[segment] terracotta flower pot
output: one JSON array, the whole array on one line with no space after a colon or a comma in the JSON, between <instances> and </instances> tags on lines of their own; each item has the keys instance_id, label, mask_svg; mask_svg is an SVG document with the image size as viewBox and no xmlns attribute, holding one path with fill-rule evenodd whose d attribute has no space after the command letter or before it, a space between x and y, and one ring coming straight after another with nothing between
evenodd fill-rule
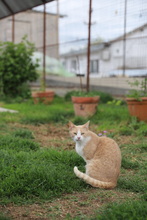
<instances>
[{"instance_id":1,"label":"terracotta flower pot","mask_svg":"<svg viewBox=\"0 0 147 220\"><path fill-rule=\"evenodd\" d=\"M45 103L43 104L48 104L52 102L54 97L54 92L52 91L45 91L43 92L36 92L32 93L32 97L33 97L34 104L36 104L40 102Z\"/></svg>"},{"instance_id":2,"label":"terracotta flower pot","mask_svg":"<svg viewBox=\"0 0 147 220\"><path fill-rule=\"evenodd\" d=\"M134 98L126 98L126 102L127 102L130 115L137 117L140 120L142 120L147 122L147 97L142 97L141 100L143 101L139 101Z\"/></svg>"},{"instance_id":3,"label":"terracotta flower pot","mask_svg":"<svg viewBox=\"0 0 147 220\"><path fill-rule=\"evenodd\" d=\"M100 98L99 96L91 97L78 97L72 96L72 101L74 105L74 107L75 115L78 116L86 117L94 115L96 112L98 103Z\"/></svg>"}]
</instances>

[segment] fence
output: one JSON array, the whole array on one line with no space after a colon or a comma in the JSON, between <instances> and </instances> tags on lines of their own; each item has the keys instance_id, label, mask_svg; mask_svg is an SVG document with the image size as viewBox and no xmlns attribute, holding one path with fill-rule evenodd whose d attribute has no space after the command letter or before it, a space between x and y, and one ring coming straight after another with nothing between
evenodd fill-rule
<instances>
[{"instance_id":1,"label":"fence","mask_svg":"<svg viewBox=\"0 0 147 220\"><path fill-rule=\"evenodd\" d=\"M58 1L54 1L39 9L39 11L29 11L20 13L12 17L6 18L0 21L1 30L0 37L0 41L10 41L19 42L25 34L28 36L28 40L36 44L36 50L50 57L59 58L69 72L74 72L76 75L81 74L87 75L87 53L88 35L89 13L89 1L91 1L92 7L91 13L92 19L90 23L91 27L91 54L90 59L91 63L97 63L97 67L89 69L94 69L90 76L97 77L114 76L118 75L129 76L142 76L147 75L147 52L146 48L147 44L147 2L143 0L106 0L102 1L98 0L80 0L76 3L72 0L62 0ZM73 69L72 63L74 63L74 67Z\"/></svg>"}]
</instances>

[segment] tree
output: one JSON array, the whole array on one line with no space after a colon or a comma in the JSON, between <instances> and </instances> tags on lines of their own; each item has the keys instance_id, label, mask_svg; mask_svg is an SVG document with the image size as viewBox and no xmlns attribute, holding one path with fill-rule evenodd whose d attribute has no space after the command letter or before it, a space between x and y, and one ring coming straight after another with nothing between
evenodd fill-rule
<instances>
[{"instance_id":1,"label":"tree","mask_svg":"<svg viewBox=\"0 0 147 220\"><path fill-rule=\"evenodd\" d=\"M38 77L38 75L36 69L38 66L38 60L34 63L32 62L32 58L31 58L35 49L34 44L31 43L24 38L21 43L15 44L12 42L8 42L0 43L0 92L7 96L14 97L20 96L21 97L26 98L30 96L30 89L28 85L28 82L35 81Z\"/></svg>"}]
</instances>

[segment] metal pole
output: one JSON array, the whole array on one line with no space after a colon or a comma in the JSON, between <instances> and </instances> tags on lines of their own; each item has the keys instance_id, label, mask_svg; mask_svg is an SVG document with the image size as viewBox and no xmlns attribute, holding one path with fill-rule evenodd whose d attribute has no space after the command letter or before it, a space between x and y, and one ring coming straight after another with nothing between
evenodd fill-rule
<instances>
[{"instance_id":1,"label":"metal pole","mask_svg":"<svg viewBox=\"0 0 147 220\"><path fill-rule=\"evenodd\" d=\"M88 93L89 91L89 83L90 79L89 81L90 69L90 51L91 37L91 21L92 7L92 0L89 0L89 16L88 31L88 38L87 53L87 85L86 89Z\"/></svg>"},{"instance_id":2,"label":"metal pole","mask_svg":"<svg viewBox=\"0 0 147 220\"><path fill-rule=\"evenodd\" d=\"M15 40L15 15L12 15L12 41L14 44Z\"/></svg>"},{"instance_id":3,"label":"metal pole","mask_svg":"<svg viewBox=\"0 0 147 220\"><path fill-rule=\"evenodd\" d=\"M78 67L78 71L80 79L80 86L82 92L83 90L82 78L80 70L80 66L79 57L77 55L77 61Z\"/></svg>"},{"instance_id":4,"label":"metal pole","mask_svg":"<svg viewBox=\"0 0 147 220\"><path fill-rule=\"evenodd\" d=\"M127 16L127 0L125 0L124 11L124 31L123 46L123 76L125 76L126 62L126 30Z\"/></svg>"},{"instance_id":5,"label":"metal pole","mask_svg":"<svg viewBox=\"0 0 147 220\"><path fill-rule=\"evenodd\" d=\"M46 5L44 2L44 6L43 21L43 72L42 85L44 91L46 87L46 59L45 61L46 55Z\"/></svg>"},{"instance_id":6,"label":"metal pole","mask_svg":"<svg viewBox=\"0 0 147 220\"><path fill-rule=\"evenodd\" d=\"M59 59L59 0L56 0L57 6L56 4L57 9L56 22L56 26L57 24L56 28L57 28L56 32L57 42L57 59Z\"/></svg>"}]
</instances>

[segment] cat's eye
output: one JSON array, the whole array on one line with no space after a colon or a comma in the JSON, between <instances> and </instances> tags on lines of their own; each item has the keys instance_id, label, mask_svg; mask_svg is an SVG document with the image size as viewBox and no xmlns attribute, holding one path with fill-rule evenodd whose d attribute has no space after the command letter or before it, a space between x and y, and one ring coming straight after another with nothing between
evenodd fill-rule
<instances>
[{"instance_id":1,"label":"cat's eye","mask_svg":"<svg viewBox=\"0 0 147 220\"><path fill-rule=\"evenodd\" d=\"M76 135L77 135L77 133L73 133Z\"/></svg>"},{"instance_id":2,"label":"cat's eye","mask_svg":"<svg viewBox=\"0 0 147 220\"><path fill-rule=\"evenodd\" d=\"M84 135L84 133L81 133L81 135Z\"/></svg>"}]
</instances>

